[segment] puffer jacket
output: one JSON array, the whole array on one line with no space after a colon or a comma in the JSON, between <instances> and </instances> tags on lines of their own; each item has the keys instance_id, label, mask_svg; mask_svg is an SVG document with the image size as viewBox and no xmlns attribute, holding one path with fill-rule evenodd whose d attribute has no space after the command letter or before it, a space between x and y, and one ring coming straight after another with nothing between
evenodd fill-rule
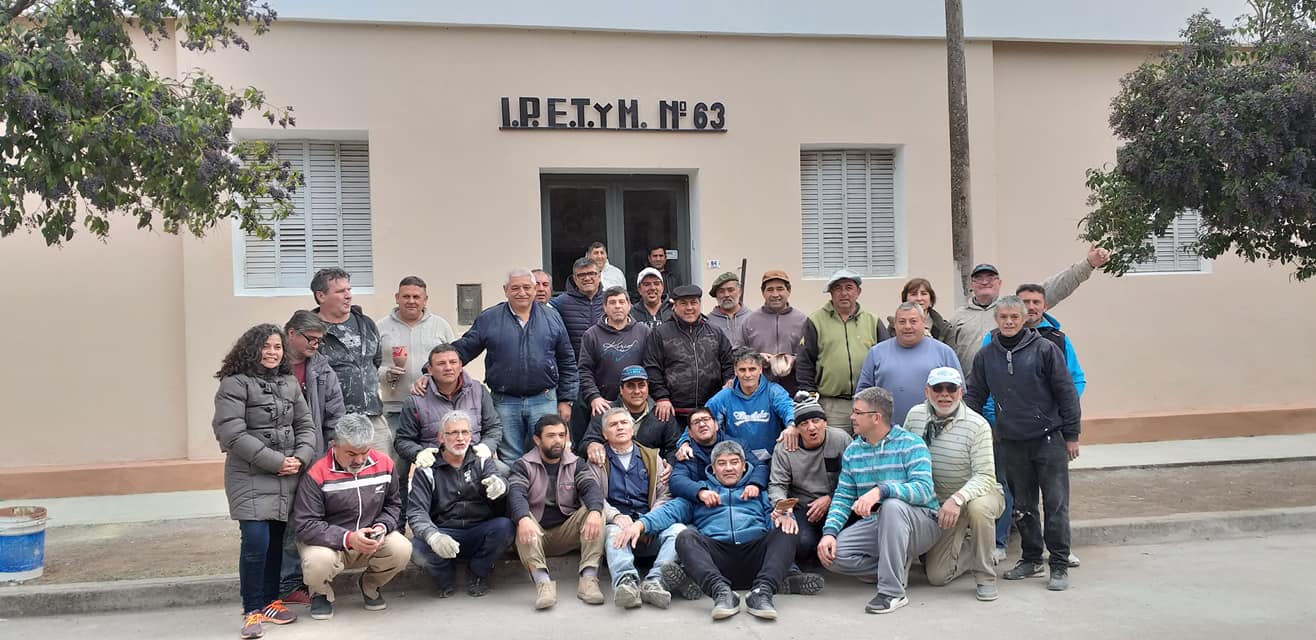
<instances>
[{"instance_id":1,"label":"puffer jacket","mask_svg":"<svg viewBox=\"0 0 1316 640\"><path fill-rule=\"evenodd\" d=\"M970 298L966 304L955 311L949 320L948 335L940 339L952 347L965 371L966 376L971 375L975 354L984 343L983 337L997 327L993 312L999 300L993 300L987 305L979 305ZM1084 282L1089 278L1094 270L1085 258L1065 268L1042 283L1046 296L1048 307L1052 309L1069 296Z\"/></svg>"},{"instance_id":2,"label":"puffer jacket","mask_svg":"<svg viewBox=\"0 0 1316 640\"><path fill-rule=\"evenodd\" d=\"M999 332L993 332L991 343L977 352L973 369L966 383L964 403L980 415L988 395L995 400L997 438L1015 441L1033 440L1058 430L1067 442L1079 440L1081 414L1078 396L1060 349L1032 328L1025 328L1023 337L1013 350L1007 350L1000 342Z\"/></svg>"},{"instance_id":3,"label":"puffer jacket","mask_svg":"<svg viewBox=\"0 0 1316 640\"><path fill-rule=\"evenodd\" d=\"M648 340L644 365L649 377L650 395L656 400L668 399L675 408L688 410L702 406L720 390L725 382L733 377L734 369L731 344L722 332L708 324L705 317L701 315L694 324L688 324L678 318L660 325L652 331Z\"/></svg>"},{"instance_id":4,"label":"puffer jacket","mask_svg":"<svg viewBox=\"0 0 1316 640\"><path fill-rule=\"evenodd\" d=\"M705 469L705 488L715 491L720 496L720 505L707 508L701 501L677 498L640 517L648 532L660 532L677 523L692 523L702 535L718 541L741 544L753 541L767 534L773 527L770 516L772 509L766 491L749 500L741 498L741 494L749 483L754 464L748 463L749 467L736 484L729 487L721 484L714 475L711 466Z\"/></svg>"},{"instance_id":5,"label":"puffer jacket","mask_svg":"<svg viewBox=\"0 0 1316 640\"><path fill-rule=\"evenodd\" d=\"M566 291L553 298L550 304L559 313L566 328L574 352L579 358L582 337L587 330L598 323L603 317L603 307L604 299L601 288L595 292L593 298L589 298L577 289L573 280L568 279Z\"/></svg>"},{"instance_id":6,"label":"puffer jacket","mask_svg":"<svg viewBox=\"0 0 1316 640\"><path fill-rule=\"evenodd\" d=\"M231 519L288 521L298 483L298 474L283 476L277 475L286 457L296 457L301 463L301 468L306 469L314 459L315 427L306 401L295 378L290 375L263 377L240 374L222 378L215 396L215 410L212 427L222 452L227 453L224 470L225 487Z\"/></svg>"},{"instance_id":7,"label":"puffer jacket","mask_svg":"<svg viewBox=\"0 0 1316 640\"><path fill-rule=\"evenodd\" d=\"M340 382L324 356L317 352L307 361L306 382L303 390L316 431L315 458L323 455L334 437L336 421L346 413Z\"/></svg>"},{"instance_id":8,"label":"puffer jacket","mask_svg":"<svg viewBox=\"0 0 1316 640\"><path fill-rule=\"evenodd\" d=\"M304 543L339 550L348 549L348 536L354 531L381 523L388 532L400 530L400 500L399 483L391 460L387 455L372 449L368 454L366 465L356 475L339 466L332 453L328 453L317 460L301 478L291 524L297 539Z\"/></svg>"},{"instance_id":9,"label":"puffer jacket","mask_svg":"<svg viewBox=\"0 0 1316 640\"><path fill-rule=\"evenodd\" d=\"M485 382L492 392L522 397L536 395L555 388L557 402L571 402L577 398L578 378L575 355L561 317L551 307L533 302L527 325L523 328L507 302L489 307L481 312L467 332L453 343L465 365L485 351Z\"/></svg>"}]
</instances>

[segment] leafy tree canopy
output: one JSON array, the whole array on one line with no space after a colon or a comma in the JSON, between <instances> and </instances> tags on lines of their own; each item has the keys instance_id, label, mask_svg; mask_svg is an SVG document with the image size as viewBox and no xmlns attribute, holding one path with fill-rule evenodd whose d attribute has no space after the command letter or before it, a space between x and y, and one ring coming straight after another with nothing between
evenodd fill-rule
<instances>
[{"instance_id":1,"label":"leafy tree canopy","mask_svg":"<svg viewBox=\"0 0 1316 640\"><path fill-rule=\"evenodd\" d=\"M133 47L129 30L141 31L154 48L173 35L188 50L207 52L219 47L249 47L242 32L266 33L277 14L266 5L245 0L0 0L5 25L0 32L0 106L3 130L0 140L0 238L21 230L39 231L49 245L71 240L79 224L101 240L108 236L112 214L132 216L138 228L159 228L172 234L185 230L200 237L220 219L236 217L244 230L267 237L270 231L262 225L262 210L281 218L291 211L290 194L300 182L300 175L274 160L269 145L257 141L234 142L230 137L233 121L250 110L283 127L296 124L289 108L269 106L263 93L254 87L231 91L197 68L177 78L162 76L142 62Z\"/></svg>"},{"instance_id":2,"label":"leafy tree canopy","mask_svg":"<svg viewBox=\"0 0 1316 640\"><path fill-rule=\"evenodd\" d=\"M1119 274L1154 255L1150 237L1164 234L1176 214L1189 209L1201 212L1201 236L1187 250L1210 259L1231 251L1249 261L1266 260L1292 266L1299 281L1316 275L1316 11L1316 0L1251 0L1253 12L1229 27L1204 12L1191 17L1182 33L1183 45L1145 63L1122 79L1121 92L1112 102L1111 127L1122 140L1113 166L1088 171L1090 214L1085 218L1082 237L1113 251L1109 270Z\"/></svg>"}]
</instances>

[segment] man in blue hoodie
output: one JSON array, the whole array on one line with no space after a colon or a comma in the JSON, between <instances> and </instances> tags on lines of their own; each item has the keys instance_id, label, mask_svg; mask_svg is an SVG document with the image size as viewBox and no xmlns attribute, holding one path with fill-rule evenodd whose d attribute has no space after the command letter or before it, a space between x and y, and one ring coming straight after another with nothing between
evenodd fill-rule
<instances>
[{"instance_id":1,"label":"man in blue hoodie","mask_svg":"<svg viewBox=\"0 0 1316 640\"><path fill-rule=\"evenodd\" d=\"M707 405L723 431L730 438L739 442L756 465L770 466L773 449L779 441L784 443L788 451L793 451L798 443L798 431L795 426L793 401L782 386L767 379L763 374L766 364L765 358L753 348L740 348L733 355L735 363L735 379L731 387L722 389L710 399Z\"/></svg>"},{"instance_id":2,"label":"man in blue hoodie","mask_svg":"<svg viewBox=\"0 0 1316 640\"><path fill-rule=\"evenodd\" d=\"M712 463L711 453L715 445L725 440L731 440L720 429L710 410L705 406L691 412L686 435L676 455L676 462L669 485L673 496L693 501L712 500L712 491L700 496L708 487L706 481L706 471ZM746 473L747 479L743 499L752 499L767 488L769 479L769 465L756 465Z\"/></svg>"},{"instance_id":3,"label":"man in blue hoodie","mask_svg":"<svg viewBox=\"0 0 1316 640\"><path fill-rule=\"evenodd\" d=\"M623 532L623 541L635 540L646 531L662 531L678 522L694 525L678 534L676 545L681 564L667 563L661 569L667 590L687 597L700 592L714 598L713 620L727 618L739 612L740 599L733 589L750 589L745 603L750 614L760 618L774 620L777 616L772 597L784 588L785 577L793 559L798 535L797 525L790 511L776 512L764 493L745 498L744 491L752 464L747 462L743 448L732 440L716 444L712 452L713 463L705 472L707 491L714 500L692 501L682 498L675 499L641 516Z\"/></svg>"}]
</instances>

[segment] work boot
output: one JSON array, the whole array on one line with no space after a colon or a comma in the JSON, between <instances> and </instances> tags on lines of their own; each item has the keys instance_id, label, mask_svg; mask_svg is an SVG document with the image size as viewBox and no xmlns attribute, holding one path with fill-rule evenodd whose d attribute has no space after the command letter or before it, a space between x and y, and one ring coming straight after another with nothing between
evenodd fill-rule
<instances>
[{"instance_id":1,"label":"work boot","mask_svg":"<svg viewBox=\"0 0 1316 640\"><path fill-rule=\"evenodd\" d=\"M763 585L759 585L750 591L746 598L746 607L748 612L752 615L759 618L767 620L776 620L778 615L773 603L773 595L770 589Z\"/></svg>"},{"instance_id":2,"label":"work boot","mask_svg":"<svg viewBox=\"0 0 1316 640\"><path fill-rule=\"evenodd\" d=\"M668 590L664 588L661 582L657 580L646 580L641 583L639 592L641 600L646 604L664 609L668 608L671 600L671 594Z\"/></svg>"},{"instance_id":3,"label":"work boot","mask_svg":"<svg viewBox=\"0 0 1316 640\"><path fill-rule=\"evenodd\" d=\"M467 592L470 597L481 597L489 593L491 589L489 578L472 575L467 578Z\"/></svg>"},{"instance_id":4,"label":"work boot","mask_svg":"<svg viewBox=\"0 0 1316 640\"><path fill-rule=\"evenodd\" d=\"M534 605L535 610L542 610L550 608L556 604L557 596L556 582L551 580L536 583L537 596Z\"/></svg>"},{"instance_id":5,"label":"work boot","mask_svg":"<svg viewBox=\"0 0 1316 640\"><path fill-rule=\"evenodd\" d=\"M823 576L812 573L806 573L796 570L785 577L781 593L789 595L816 595L823 590L825 583Z\"/></svg>"},{"instance_id":6,"label":"work boot","mask_svg":"<svg viewBox=\"0 0 1316 640\"><path fill-rule=\"evenodd\" d=\"M614 590L614 602L617 607L625 609L633 608L637 608L641 606L641 597L637 579L632 575L624 575L619 581Z\"/></svg>"},{"instance_id":7,"label":"work boot","mask_svg":"<svg viewBox=\"0 0 1316 640\"><path fill-rule=\"evenodd\" d=\"M711 613L713 620L720 620L736 615L740 610L740 597L725 583L721 583L713 591L712 596L714 600L714 605Z\"/></svg>"},{"instance_id":8,"label":"work boot","mask_svg":"<svg viewBox=\"0 0 1316 640\"><path fill-rule=\"evenodd\" d=\"M598 576L579 576L577 597L584 602L588 604L603 604L605 599L600 589Z\"/></svg>"},{"instance_id":9,"label":"work boot","mask_svg":"<svg viewBox=\"0 0 1316 640\"><path fill-rule=\"evenodd\" d=\"M698 600L704 595L698 584L693 581L685 572L680 562L672 561L664 564L661 569L661 574L665 588L671 593L675 593L688 600Z\"/></svg>"}]
</instances>

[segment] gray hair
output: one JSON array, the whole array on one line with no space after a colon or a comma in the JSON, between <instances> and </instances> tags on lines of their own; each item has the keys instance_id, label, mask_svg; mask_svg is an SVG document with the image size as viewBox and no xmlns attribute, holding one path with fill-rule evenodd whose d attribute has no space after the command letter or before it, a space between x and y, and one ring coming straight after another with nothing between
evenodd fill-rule
<instances>
[{"instance_id":1,"label":"gray hair","mask_svg":"<svg viewBox=\"0 0 1316 640\"><path fill-rule=\"evenodd\" d=\"M738 364L743 361L751 361L757 363L761 369L768 369L768 363L766 357L756 349L752 347L739 347L733 351L733 363Z\"/></svg>"},{"instance_id":2,"label":"gray hair","mask_svg":"<svg viewBox=\"0 0 1316 640\"><path fill-rule=\"evenodd\" d=\"M586 268L596 268L595 264L588 256L579 258L572 263L573 276L575 271Z\"/></svg>"},{"instance_id":3,"label":"gray hair","mask_svg":"<svg viewBox=\"0 0 1316 640\"><path fill-rule=\"evenodd\" d=\"M284 331L295 331L300 334L304 334L307 332L313 332L326 333L328 330L327 326L317 315L310 311L306 310L297 310L284 326Z\"/></svg>"},{"instance_id":4,"label":"gray hair","mask_svg":"<svg viewBox=\"0 0 1316 640\"><path fill-rule=\"evenodd\" d=\"M863 402L870 410L875 411L889 424L892 420L893 408L893 398L891 393L885 389L877 386L867 388L854 395L853 402Z\"/></svg>"},{"instance_id":5,"label":"gray hair","mask_svg":"<svg viewBox=\"0 0 1316 640\"><path fill-rule=\"evenodd\" d=\"M1002 309L1009 308L1015 309L1022 315L1026 315L1027 311L1026 306L1022 299L1016 295L1009 295L998 299L994 313L994 317L999 315Z\"/></svg>"},{"instance_id":6,"label":"gray hair","mask_svg":"<svg viewBox=\"0 0 1316 640\"><path fill-rule=\"evenodd\" d=\"M446 427L450 424L460 422L464 422L469 426L473 426L472 417L467 412L460 410L452 410L445 414L441 419L439 433L441 435L446 432Z\"/></svg>"},{"instance_id":7,"label":"gray hair","mask_svg":"<svg viewBox=\"0 0 1316 640\"><path fill-rule=\"evenodd\" d=\"M710 461L714 461L718 458L725 455L734 455L742 459L742 462L746 457L743 447L738 443L732 440L723 440L714 446L710 455Z\"/></svg>"},{"instance_id":8,"label":"gray hair","mask_svg":"<svg viewBox=\"0 0 1316 640\"><path fill-rule=\"evenodd\" d=\"M533 283L534 279L533 272L529 269L522 267L517 267L508 271L506 276L505 283L509 283L513 278L524 277L529 277Z\"/></svg>"},{"instance_id":9,"label":"gray hair","mask_svg":"<svg viewBox=\"0 0 1316 640\"><path fill-rule=\"evenodd\" d=\"M350 282L351 276L347 271L337 267L323 268L314 274L310 284L310 288L313 293L328 293L330 282L335 280L344 279Z\"/></svg>"},{"instance_id":10,"label":"gray hair","mask_svg":"<svg viewBox=\"0 0 1316 640\"><path fill-rule=\"evenodd\" d=\"M600 418L600 427L606 427L610 418L614 416L624 414L630 422L632 426L632 430L634 430L635 426L634 420L631 415L629 410L624 407L614 407L607 410Z\"/></svg>"},{"instance_id":11,"label":"gray hair","mask_svg":"<svg viewBox=\"0 0 1316 640\"><path fill-rule=\"evenodd\" d=\"M926 319L927 314L926 314L921 306L915 302L905 301L898 306L895 312L896 315L902 311L917 310L920 316Z\"/></svg>"},{"instance_id":12,"label":"gray hair","mask_svg":"<svg viewBox=\"0 0 1316 640\"><path fill-rule=\"evenodd\" d=\"M350 413L342 416L335 424L335 430L334 441L355 448L360 448L372 444L375 432L373 424L366 415L358 413Z\"/></svg>"}]
</instances>

